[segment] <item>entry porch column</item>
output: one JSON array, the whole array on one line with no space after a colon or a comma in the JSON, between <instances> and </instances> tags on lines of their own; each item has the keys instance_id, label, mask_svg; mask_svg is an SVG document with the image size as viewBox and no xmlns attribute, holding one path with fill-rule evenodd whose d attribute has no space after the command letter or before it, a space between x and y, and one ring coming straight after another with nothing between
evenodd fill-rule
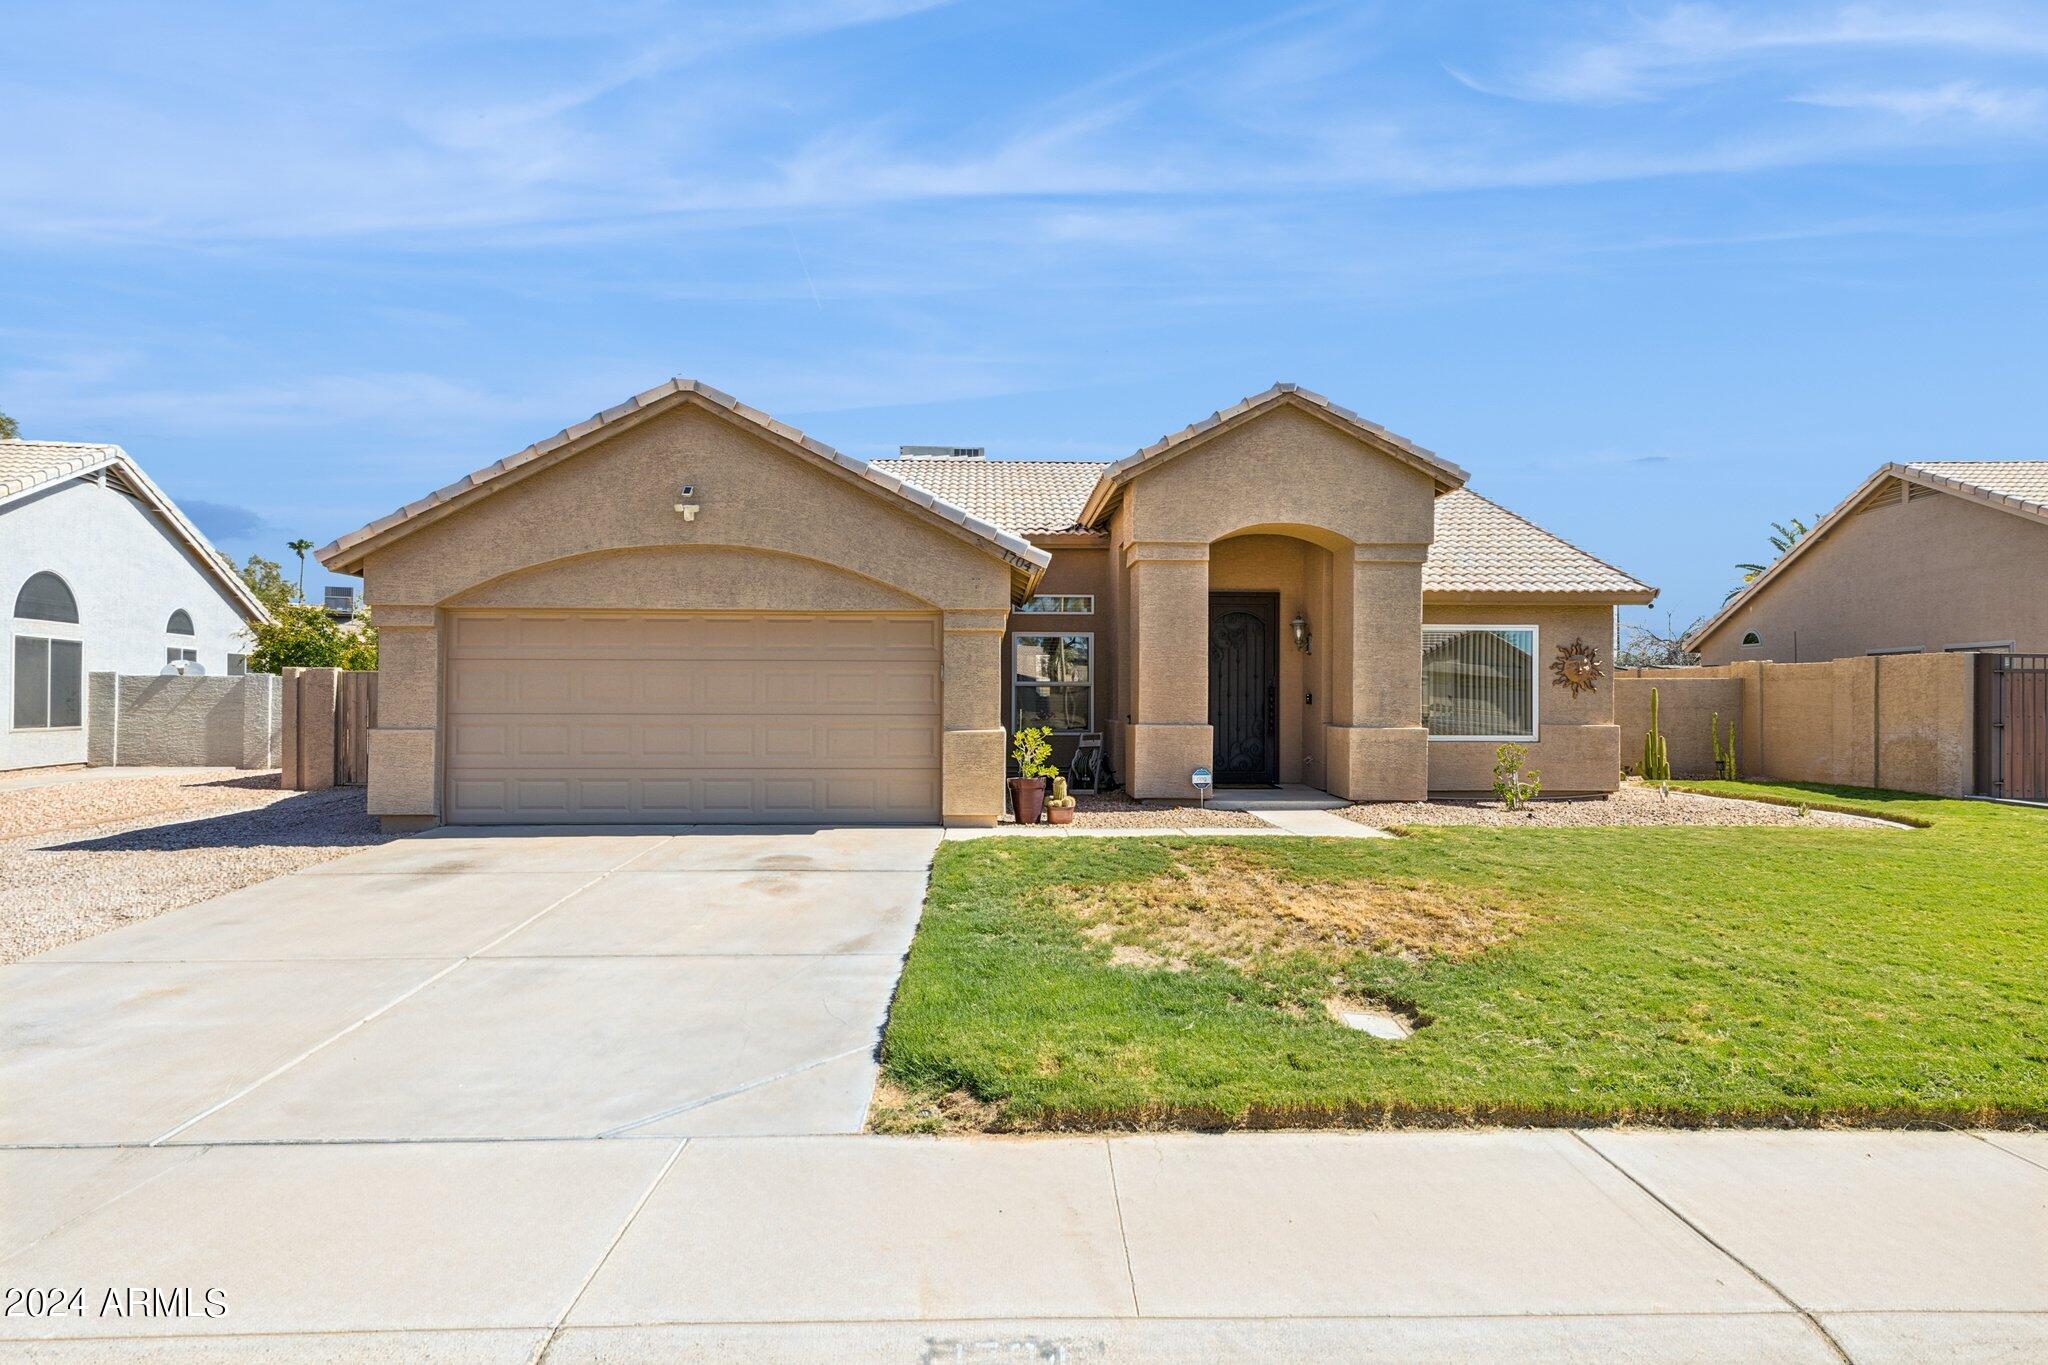
<instances>
[{"instance_id":1,"label":"entry porch column","mask_svg":"<svg viewBox=\"0 0 2048 1365\"><path fill-rule=\"evenodd\" d=\"M1189 776L1196 767L1212 767L1213 733L1209 721L1208 668L1209 546L1202 542L1139 541L1124 550L1130 585L1127 626L1131 637L1130 722L1126 731L1126 786L1131 796L1142 799L1193 797L1196 793Z\"/></svg>"},{"instance_id":2,"label":"entry porch column","mask_svg":"<svg viewBox=\"0 0 2048 1365\"><path fill-rule=\"evenodd\" d=\"M1327 790L1350 801L1420 801L1428 794L1428 748L1421 685L1422 569L1428 553L1427 544L1357 544L1333 565L1331 710L1325 728Z\"/></svg>"}]
</instances>

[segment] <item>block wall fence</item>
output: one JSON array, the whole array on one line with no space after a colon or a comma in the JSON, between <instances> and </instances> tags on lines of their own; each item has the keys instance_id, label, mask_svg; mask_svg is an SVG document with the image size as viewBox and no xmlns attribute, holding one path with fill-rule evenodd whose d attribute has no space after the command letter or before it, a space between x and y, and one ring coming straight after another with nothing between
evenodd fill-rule
<instances>
[{"instance_id":1,"label":"block wall fence","mask_svg":"<svg viewBox=\"0 0 2048 1365\"><path fill-rule=\"evenodd\" d=\"M1863 786L1948 796L1969 796L1975 788L1973 652L1855 657L1797 665L1745 660L1724 665L1618 671L1614 681L1623 763L1636 763L1649 722L1651 691L1655 690L1674 777L1714 777L1711 726L1717 712L1724 735L1731 720L1736 724L1741 777Z\"/></svg>"}]
</instances>

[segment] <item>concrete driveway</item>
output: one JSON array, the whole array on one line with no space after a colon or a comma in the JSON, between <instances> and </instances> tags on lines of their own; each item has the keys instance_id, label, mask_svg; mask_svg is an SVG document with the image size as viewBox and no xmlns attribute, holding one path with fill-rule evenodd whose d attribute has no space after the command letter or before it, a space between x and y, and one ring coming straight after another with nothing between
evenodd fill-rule
<instances>
[{"instance_id":1,"label":"concrete driveway","mask_svg":"<svg viewBox=\"0 0 2048 1365\"><path fill-rule=\"evenodd\" d=\"M0 1009L0 1144L111 1144L852 1133L860 1129L874 1078L873 1052L918 914L938 830L690 828L682 831L592 830L443 831L391 843L8 966Z\"/></svg>"},{"instance_id":2,"label":"concrete driveway","mask_svg":"<svg viewBox=\"0 0 2048 1365\"><path fill-rule=\"evenodd\" d=\"M984 1361L1407 1360L1892 1362L2048 1359L2048 1135L1993 1133L1399 1132L944 1140L857 1135L872 1080L872 1049L919 906L937 831L440 834L407 839L0 970L0 1288L21 1292L0 1315L0 1359L597 1361L651 1359Z\"/></svg>"}]
</instances>

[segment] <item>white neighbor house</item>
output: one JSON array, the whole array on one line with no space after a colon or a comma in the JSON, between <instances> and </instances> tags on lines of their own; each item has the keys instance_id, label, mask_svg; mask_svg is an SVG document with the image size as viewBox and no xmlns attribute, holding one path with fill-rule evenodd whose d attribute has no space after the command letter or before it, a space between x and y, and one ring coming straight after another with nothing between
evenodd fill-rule
<instances>
[{"instance_id":1,"label":"white neighbor house","mask_svg":"<svg viewBox=\"0 0 2048 1365\"><path fill-rule=\"evenodd\" d=\"M243 627L268 615L225 560L117 445L11 440L0 442L0 611L5 611L5 646L0 651L0 771L86 762L86 676L95 671L158 675L173 661L213 676L239 672L248 644Z\"/></svg>"}]
</instances>

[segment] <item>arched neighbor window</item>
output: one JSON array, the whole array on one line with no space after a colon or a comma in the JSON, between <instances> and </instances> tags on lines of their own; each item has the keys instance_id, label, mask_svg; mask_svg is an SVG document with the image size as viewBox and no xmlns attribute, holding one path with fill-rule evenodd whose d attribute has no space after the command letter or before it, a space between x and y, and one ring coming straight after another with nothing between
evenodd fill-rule
<instances>
[{"instance_id":1,"label":"arched neighbor window","mask_svg":"<svg viewBox=\"0 0 2048 1365\"><path fill-rule=\"evenodd\" d=\"M191 636L195 634L193 623L189 613L183 609L177 609L171 614L166 627L166 633Z\"/></svg>"},{"instance_id":2,"label":"arched neighbor window","mask_svg":"<svg viewBox=\"0 0 2048 1365\"><path fill-rule=\"evenodd\" d=\"M1753 630L1744 633L1740 642L1743 647L1759 647L1763 644L1760 634Z\"/></svg>"},{"instance_id":3,"label":"arched neighbor window","mask_svg":"<svg viewBox=\"0 0 2048 1365\"><path fill-rule=\"evenodd\" d=\"M63 580L53 573L42 571L34 574L24 583L15 600L14 616L18 618L77 624L80 618L74 596Z\"/></svg>"},{"instance_id":4,"label":"arched neighbor window","mask_svg":"<svg viewBox=\"0 0 2048 1365\"><path fill-rule=\"evenodd\" d=\"M80 728L83 720L82 645L73 630L40 634L16 633L13 643L13 726L18 729ZM80 620L75 597L62 579L47 571L31 575L18 593L14 606L15 619L76 626Z\"/></svg>"}]
</instances>

